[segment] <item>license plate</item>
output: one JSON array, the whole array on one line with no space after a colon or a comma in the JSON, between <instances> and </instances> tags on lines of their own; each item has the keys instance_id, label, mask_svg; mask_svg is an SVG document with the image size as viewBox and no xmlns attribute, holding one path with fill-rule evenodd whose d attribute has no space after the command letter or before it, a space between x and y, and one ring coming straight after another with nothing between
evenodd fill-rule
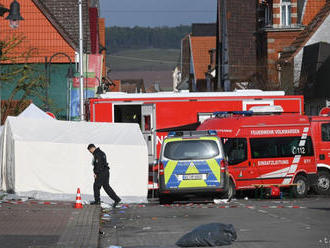
<instances>
[{"instance_id":1,"label":"license plate","mask_svg":"<svg viewBox=\"0 0 330 248\"><path fill-rule=\"evenodd\" d=\"M206 174L188 174L186 175L182 175L182 179L185 180L205 180L206 178Z\"/></svg>"}]
</instances>

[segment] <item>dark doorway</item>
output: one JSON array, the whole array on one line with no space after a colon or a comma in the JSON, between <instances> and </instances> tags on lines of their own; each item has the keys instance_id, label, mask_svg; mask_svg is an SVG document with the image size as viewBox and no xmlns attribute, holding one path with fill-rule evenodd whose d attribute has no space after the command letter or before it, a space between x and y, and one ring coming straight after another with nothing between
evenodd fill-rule
<instances>
[{"instance_id":1,"label":"dark doorway","mask_svg":"<svg viewBox=\"0 0 330 248\"><path fill-rule=\"evenodd\" d=\"M141 105L115 105L114 108L114 120L115 122L126 123L138 123L141 127Z\"/></svg>"}]
</instances>

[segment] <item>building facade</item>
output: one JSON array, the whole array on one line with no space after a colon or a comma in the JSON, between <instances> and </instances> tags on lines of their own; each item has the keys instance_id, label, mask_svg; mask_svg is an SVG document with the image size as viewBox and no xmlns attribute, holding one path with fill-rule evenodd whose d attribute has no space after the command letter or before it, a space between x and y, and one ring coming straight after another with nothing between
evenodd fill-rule
<instances>
[{"instance_id":1,"label":"building facade","mask_svg":"<svg viewBox=\"0 0 330 248\"><path fill-rule=\"evenodd\" d=\"M287 52L292 49L291 45L299 35L325 5L326 0L258 0L257 25L258 25L257 38L257 70L259 86L260 88L269 89L282 89L280 78L281 72L281 68L278 62L282 53Z\"/></svg>"},{"instance_id":2,"label":"building facade","mask_svg":"<svg viewBox=\"0 0 330 248\"><path fill-rule=\"evenodd\" d=\"M79 16L78 1L72 0L19 0L21 14L24 18L15 29L10 28L5 18L0 18L0 39L4 44L8 44L16 39L15 47L5 46L3 49L3 55L1 61L2 72L10 71L12 67L25 66L32 66L40 78L44 78L47 88L47 92L42 92L40 97L32 96L28 96L31 100L44 109L57 112L59 118L65 118L68 113L68 94L72 94L67 90L74 85L68 82L68 71L70 67L76 72L78 68L79 58ZM99 18L98 1L94 1L82 0L83 14L83 50L86 58L85 65L86 63L85 73L93 72L100 78L105 75L105 70L102 62L104 51L100 51L100 45L105 44L104 32L104 20ZM19 82L19 78L8 80L2 84L2 99L9 99L13 90ZM95 60L101 60L92 72L88 59L89 57L96 64ZM1 2L5 6L10 6L11 0L5 0ZM19 100L23 92L13 97ZM96 55L97 58L93 58L89 55ZM95 85L98 85L97 79Z\"/></svg>"}]
</instances>

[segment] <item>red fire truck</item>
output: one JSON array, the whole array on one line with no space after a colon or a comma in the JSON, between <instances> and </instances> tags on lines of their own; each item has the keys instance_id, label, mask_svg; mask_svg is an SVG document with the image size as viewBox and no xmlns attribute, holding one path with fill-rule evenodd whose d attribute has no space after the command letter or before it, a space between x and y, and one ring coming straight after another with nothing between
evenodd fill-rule
<instances>
[{"instance_id":1,"label":"red fire truck","mask_svg":"<svg viewBox=\"0 0 330 248\"><path fill-rule=\"evenodd\" d=\"M261 187L269 188L274 186L279 187L288 187L296 185L293 189L296 196L301 197L306 195L310 187L314 185L318 193L329 193L330 145L330 117L310 117L302 115L287 114L275 115L251 115L251 112L218 112L215 118L211 118L205 121L199 126L197 130L216 130L218 134L223 140L225 152L228 157L230 179L230 194L234 194L236 189L240 190Z\"/></svg>"},{"instance_id":2,"label":"red fire truck","mask_svg":"<svg viewBox=\"0 0 330 248\"><path fill-rule=\"evenodd\" d=\"M320 194L330 194L330 108L325 108L320 112L320 116L314 116L310 118L311 123L312 137L314 148L318 172L318 181L315 187L315 191Z\"/></svg>"},{"instance_id":3,"label":"red fire truck","mask_svg":"<svg viewBox=\"0 0 330 248\"><path fill-rule=\"evenodd\" d=\"M303 107L304 105L303 96L286 96L283 91L240 90L232 92L213 92L195 93L183 92L141 93L131 94L115 92L103 94L98 98L94 98L88 99L86 110L87 110L87 120L93 122L121 122L138 123L140 126L148 147L149 155L149 164L152 164L155 159L158 158L161 144L168 131L180 127L186 130L190 128L194 129L204 120L212 116L213 112L218 111L231 111L256 110L259 108L271 106L274 111L289 113L303 114ZM158 186L149 184L149 188L154 186Z\"/></svg>"}]
</instances>

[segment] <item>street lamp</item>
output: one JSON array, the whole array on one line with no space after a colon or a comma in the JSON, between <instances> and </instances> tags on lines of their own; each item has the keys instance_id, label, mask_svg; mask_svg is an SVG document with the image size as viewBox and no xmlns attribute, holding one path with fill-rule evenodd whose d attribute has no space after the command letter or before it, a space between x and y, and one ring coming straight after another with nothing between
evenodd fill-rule
<instances>
[{"instance_id":1,"label":"street lamp","mask_svg":"<svg viewBox=\"0 0 330 248\"><path fill-rule=\"evenodd\" d=\"M24 20L20 13L20 4L15 0L10 4L10 9L8 9L0 5L0 16L2 16L7 12L9 12L8 16L5 19L10 21L10 27L13 28L18 28L20 19L21 20Z\"/></svg>"},{"instance_id":2,"label":"street lamp","mask_svg":"<svg viewBox=\"0 0 330 248\"><path fill-rule=\"evenodd\" d=\"M67 120L69 120L70 119L69 114L70 116L70 111L67 109L70 107L68 107L71 101L71 97L69 97L70 93L68 90L70 90L70 78L71 80L74 76L74 72L72 66L72 61L70 57L70 56L65 53L61 52L60 52L53 54L50 58L48 62L47 61L47 57L45 58L46 64L47 66L48 64L48 68L46 66L46 72L48 75L47 74L48 83L46 91L46 103L47 111L49 111L48 92L49 86L51 82L51 63L54 57L59 56L59 55L64 56L68 59L70 64L66 76L67 82L67 104L66 108L67 112ZM48 72L47 72L47 68L48 70Z\"/></svg>"}]
</instances>

